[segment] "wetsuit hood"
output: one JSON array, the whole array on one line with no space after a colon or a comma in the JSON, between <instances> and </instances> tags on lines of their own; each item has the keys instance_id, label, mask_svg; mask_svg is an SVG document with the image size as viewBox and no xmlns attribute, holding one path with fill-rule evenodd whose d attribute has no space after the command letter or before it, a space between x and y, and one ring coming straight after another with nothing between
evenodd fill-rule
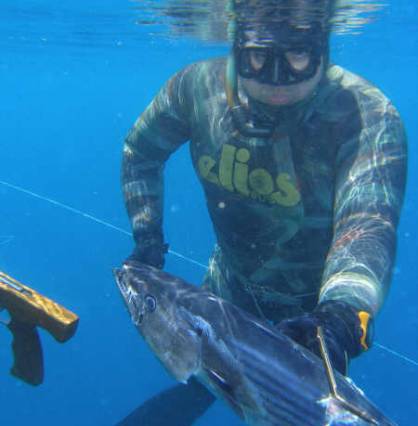
<instances>
[{"instance_id":1,"label":"wetsuit hood","mask_svg":"<svg viewBox=\"0 0 418 426\"><path fill-rule=\"evenodd\" d=\"M270 137L281 122L287 122L286 118L294 118L300 114L313 99L320 86L324 82L329 62L329 24L333 0L256 0L233 0L232 4L234 20L234 43L232 53L228 60L226 79L226 86L228 103L231 109L235 124L241 135L252 137ZM241 52L246 49L267 49L282 52L288 49L293 49L302 45L307 46L312 45L316 63L310 74L300 78L296 82L308 81L313 76L312 72L317 72L322 60L322 73L321 80L313 91L305 98L291 105L285 105L277 106L263 103L251 97L240 85L238 76L242 71ZM298 77L290 71L286 73L286 66L281 74L286 74L277 83L268 81L271 74L270 69L262 70L258 76L254 76L254 80L266 84L281 86L291 85L293 80ZM279 58L270 58L269 63L270 67L279 66ZM243 103L242 95L246 95Z\"/></svg>"}]
</instances>

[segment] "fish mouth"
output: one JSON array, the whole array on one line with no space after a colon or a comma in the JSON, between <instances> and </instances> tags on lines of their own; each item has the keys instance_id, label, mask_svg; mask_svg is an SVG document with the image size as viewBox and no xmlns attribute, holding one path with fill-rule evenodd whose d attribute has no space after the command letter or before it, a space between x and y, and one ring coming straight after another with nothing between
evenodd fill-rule
<instances>
[{"instance_id":1,"label":"fish mouth","mask_svg":"<svg viewBox=\"0 0 418 426\"><path fill-rule=\"evenodd\" d=\"M113 270L112 271L117 284L119 289L123 295L127 292L127 286L124 280L124 275L125 273L122 268L113 268Z\"/></svg>"},{"instance_id":2,"label":"fish mouth","mask_svg":"<svg viewBox=\"0 0 418 426\"><path fill-rule=\"evenodd\" d=\"M140 296L136 290L130 285L126 277L127 271L123 266L122 268L114 268L113 273L118 287L131 316L132 320L135 325L140 325L142 322L144 314L143 313L142 303L140 303Z\"/></svg>"}]
</instances>

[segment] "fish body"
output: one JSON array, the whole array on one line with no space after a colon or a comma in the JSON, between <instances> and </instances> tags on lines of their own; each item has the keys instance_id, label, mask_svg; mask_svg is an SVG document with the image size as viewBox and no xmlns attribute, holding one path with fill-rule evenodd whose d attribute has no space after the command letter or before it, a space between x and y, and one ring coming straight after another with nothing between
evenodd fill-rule
<instances>
[{"instance_id":1,"label":"fish body","mask_svg":"<svg viewBox=\"0 0 418 426\"><path fill-rule=\"evenodd\" d=\"M178 381L186 383L190 377L194 376L218 397L225 400L245 422L251 425L263 426L376 425L395 425L381 413L350 380L335 371L334 375L340 400L331 393L329 380L322 360L277 330L273 325L254 316L216 296L167 273L136 262L128 262L114 272L117 283L135 326L165 367Z\"/></svg>"}]
</instances>

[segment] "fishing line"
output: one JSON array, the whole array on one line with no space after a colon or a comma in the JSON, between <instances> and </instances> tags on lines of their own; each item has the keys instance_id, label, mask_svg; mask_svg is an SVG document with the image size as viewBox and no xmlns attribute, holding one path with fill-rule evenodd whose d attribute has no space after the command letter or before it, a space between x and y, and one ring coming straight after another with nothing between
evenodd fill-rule
<instances>
[{"instance_id":1,"label":"fishing line","mask_svg":"<svg viewBox=\"0 0 418 426\"><path fill-rule=\"evenodd\" d=\"M0 180L0 184L6 187L54 205L56 207L63 209L111 229L128 236L132 237L132 233L124 229L114 225L113 224L80 210L47 197L34 192L22 187ZM387 352L392 355L417 367L418 367L418 361L410 358L392 349L377 342L373 344L380 349ZM207 270L208 266L182 254L170 249L169 253L183 260ZM10 240L14 238L12 235Z\"/></svg>"},{"instance_id":2,"label":"fishing line","mask_svg":"<svg viewBox=\"0 0 418 426\"><path fill-rule=\"evenodd\" d=\"M114 225L104 220L98 218L85 212L47 197L41 195L22 187L0 180L0 184L4 186L25 194L44 201L49 203L55 206L63 209L104 226L111 229L119 232L132 238L132 233L124 229ZM173 255L189 262L205 269L206 271L207 266L202 263L188 257L184 255L173 250L169 249L169 253ZM8 241L9 243L14 236L10 236ZM5 244L5 242L1 240L1 244Z\"/></svg>"},{"instance_id":3,"label":"fishing line","mask_svg":"<svg viewBox=\"0 0 418 426\"><path fill-rule=\"evenodd\" d=\"M2 245L6 245L10 243L14 238L14 236L12 235L0 235L0 246Z\"/></svg>"},{"instance_id":4,"label":"fishing line","mask_svg":"<svg viewBox=\"0 0 418 426\"><path fill-rule=\"evenodd\" d=\"M413 365L418 367L418 362L398 352L377 342L374 342L374 345L384 351L388 352L388 353L397 357Z\"/></svg>"}]
</instances>

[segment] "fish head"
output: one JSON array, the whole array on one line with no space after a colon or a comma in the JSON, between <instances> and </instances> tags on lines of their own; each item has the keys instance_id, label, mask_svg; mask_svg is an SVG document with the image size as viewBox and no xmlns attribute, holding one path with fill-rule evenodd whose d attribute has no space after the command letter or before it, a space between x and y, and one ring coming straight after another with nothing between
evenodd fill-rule
<instances>
[{"instance_id":1,"label":"fish head","mask_svg":"<svg viewBox=\"0 0 418 426\"><path fill-rule=\"evenodd\" d=\"M166 368L177 380L185 383L200 368L200 351L201 343L199 334L190 326L190 322L185 319L183 306L181 304L181 295L188 290L184 283L157 269L134 261L128 261L120 268L114 269L114 275L121 294L134 324L147 343Z\"/></svg>"}]
</instances>

